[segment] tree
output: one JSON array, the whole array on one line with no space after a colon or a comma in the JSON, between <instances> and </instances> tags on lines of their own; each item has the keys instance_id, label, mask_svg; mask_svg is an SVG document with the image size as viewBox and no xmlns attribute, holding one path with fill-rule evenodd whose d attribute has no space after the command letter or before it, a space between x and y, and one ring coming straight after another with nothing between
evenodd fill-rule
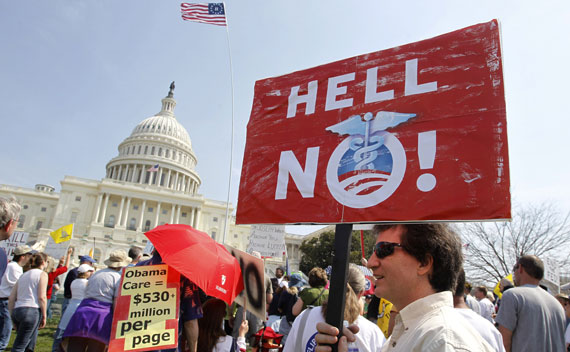
<instances>
[{"instance_id":1,"label":"tree","mask_svg":"<svg viewBox=\"0 0 570 352\"><path fill-rule=\"evenodd\" d=\"M306 274L314 267L318 267L325 268L332 264L334 253L334 231L330 231L322 233L318 236L302 242L300 249L303 253L300 264L300 270ZM360 260L361 256L360 231L353 231L351 241L350 262L361 266ZM370 257L375 240L369 230L364 232L364 245L366 258Z\"/></svg>"},{"instance_id":2,"label":"tree","mask_svg":"<svg viewBox=\"0 0 570 352\"><path fill-rule=\"evenodd\" d=\"M570 229L569 220L570 214L562 215L557 208L550 204L543 204L538 206L530 205L514 209L512 222L480 222L457 225L463 239L465 260L464 264L467 276L474 282L489 283L495 283L510 273L518 257L527 254L533 254L542 259L548 258L557 259L561 269L567 267L570 262Z\"/></svg>"}]
</instances>

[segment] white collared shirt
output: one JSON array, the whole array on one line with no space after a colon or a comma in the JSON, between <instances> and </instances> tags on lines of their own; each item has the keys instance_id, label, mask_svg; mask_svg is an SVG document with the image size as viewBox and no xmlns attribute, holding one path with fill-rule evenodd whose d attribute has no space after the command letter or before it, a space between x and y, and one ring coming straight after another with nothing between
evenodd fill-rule
<instances>
[{"instance_id":1,"label":"white collared shirt","mask_svg":"<svg viewBox=\"0 0 570 352\"><path fill-rule=\"evenodd\" d=\"M476 352L493 352L494 350L480 335L453 307L453 299L451 291L446 291L427 296L413 302L401 310L396 318L392 335L386 343L382 351L423 352L471 351Z\"/></svg>"},{"instance_id":2,"label":"white collared shirt","mask_svg":"<svg viewBox=\"0 0 570 352\"><path fill-rule=\"evenodd\" d=\"M489 299L485 298L484 298L479 301L481 311L480 315L492 323L494 323L494 321L492 315L494 312L494 305Z\"/></svg>"}]
</instances>

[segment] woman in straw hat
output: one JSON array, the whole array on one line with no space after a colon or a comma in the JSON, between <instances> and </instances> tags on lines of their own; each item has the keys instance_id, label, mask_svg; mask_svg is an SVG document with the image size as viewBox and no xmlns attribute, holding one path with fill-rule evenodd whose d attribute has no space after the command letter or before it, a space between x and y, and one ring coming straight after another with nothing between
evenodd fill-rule
<instances>
[{"instance_id":1,"label":"woman in straw hat","mask_svg":"<svg viewBox=\"0 0 570 352\"><path fill-rule=\"evenodd\" d=\"M97 272L89 279L85 293L85 297L70 320L63 336L62 349L66 351L80 352L88 350L89 352L96 351L105 351L110 339L112 322L113 304L121 277L120 270L129 264L131 260L123 250L117 250L110 253L110 257L103 262L108 268Z\"/></svg>"}]
</instances>

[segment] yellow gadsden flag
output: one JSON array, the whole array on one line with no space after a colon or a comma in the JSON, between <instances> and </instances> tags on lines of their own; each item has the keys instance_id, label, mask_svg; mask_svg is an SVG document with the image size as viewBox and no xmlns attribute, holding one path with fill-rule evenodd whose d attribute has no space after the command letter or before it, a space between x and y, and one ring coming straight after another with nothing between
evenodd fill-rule
<instances>
[{"instance_id":1,"label":"yellow gadsden flag","mask_svg":"<svg viewBox=\"0 0 570 352\"><path fill-rule=\"evenodd\" d=\"M73 228L73 224L69 224L62 227L50 233L50 235L53 239L56 244L58 244L69 240L72 238Z\"/></svg>"}]
</instances>

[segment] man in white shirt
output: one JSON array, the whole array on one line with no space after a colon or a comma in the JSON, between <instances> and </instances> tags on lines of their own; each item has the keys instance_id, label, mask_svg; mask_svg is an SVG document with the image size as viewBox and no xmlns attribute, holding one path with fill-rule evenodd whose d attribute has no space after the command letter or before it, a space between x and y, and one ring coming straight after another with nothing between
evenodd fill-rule
<instances>
[{"instance_id":1,"label":"man in white shirt","mask_svg":"<svg viewBox=\"0 0 570 352\"><path fill-rule=\"evenodd\" d=\"M458 274L462 267L462 247L459 238L447 224L393 224L391 225L375 225L373 231L378 236L374 251L367 264L375 276L375 295L389 300L399 311L392 334L381 351L458 351L495 351L480 335L453 307L453 295L451 291L455 289ZM316 326L319 332L316 337L318 345L316 352L327 352L333 350L329 345L337 342L338 329L325 323L320 323ZM352 327L353 331L343 330L344 335L339 342L338 352L347 352L347 340L354 341L356 329Z\"/></svg>"},{"instance_id":2,"label":"man in white shirt","mask_svg":"<svg viewBox=\"0 0 570 352\"><path fill-rule=\"evenodd\" d=\"M481 309L479 303L471 294L472 289L472 285L470 283L466 282L465 287L465 301L468 307L472 309L475 312L480 315L481 313Z\"/></svg>"},{"instance_id":3,"label":"man in white shirt","mask_svg":"<svg viewBox=\"0 0 570 352\"><path fill-rule=\"evenodd\" d=\"M475 296L479 302L480 307L481 311L481 316L489 321L494 324L493 316L494 310L494 305L487 297L488 292L486 286L478 286L475 290Z\"/></svg>"},{"instance_id":4,"label":"man in white shirt","mask_svg":"<svg viewBox=\"0 0 570 352\"><path fill-rule=\"evenodd\" d=\"M464 293L465 274L463 268L459 275L454 296L454 306L457 312L459 312L488 343L496 352L505 352L502 336L495 326L485 319L480 315L472 310L466 303L466 297Z\"/></svg>"},{"instance_id":5,"label":"man in white shirt","mask_svg":"<svg viewBox=\"0 0 570 352\"><path fill-rule=\"evenodd\" d=\"M16 248L13 252L13 259L7 266L6 270L0 281L0 350L4 350L7 346L9 342L12 329L12 322L8 307L8 299L13 288L20 277L23 273L23 267L29 260L33 252L29 246L24 245Z\"/></svg>"},{"instance_id":6,"label":"man in white shirt","mask_svg":"<svg viewBox=\"0 0 570 352\"><path fill-rule=\"evenodd\" d=\"M10 238L17 226L21 207L16 198L12 197L8 198L0 197L0 242ZM0 247L0 278L3 276L7 266L8 260L5 250Z\"/></svg>"}]
</instances>

